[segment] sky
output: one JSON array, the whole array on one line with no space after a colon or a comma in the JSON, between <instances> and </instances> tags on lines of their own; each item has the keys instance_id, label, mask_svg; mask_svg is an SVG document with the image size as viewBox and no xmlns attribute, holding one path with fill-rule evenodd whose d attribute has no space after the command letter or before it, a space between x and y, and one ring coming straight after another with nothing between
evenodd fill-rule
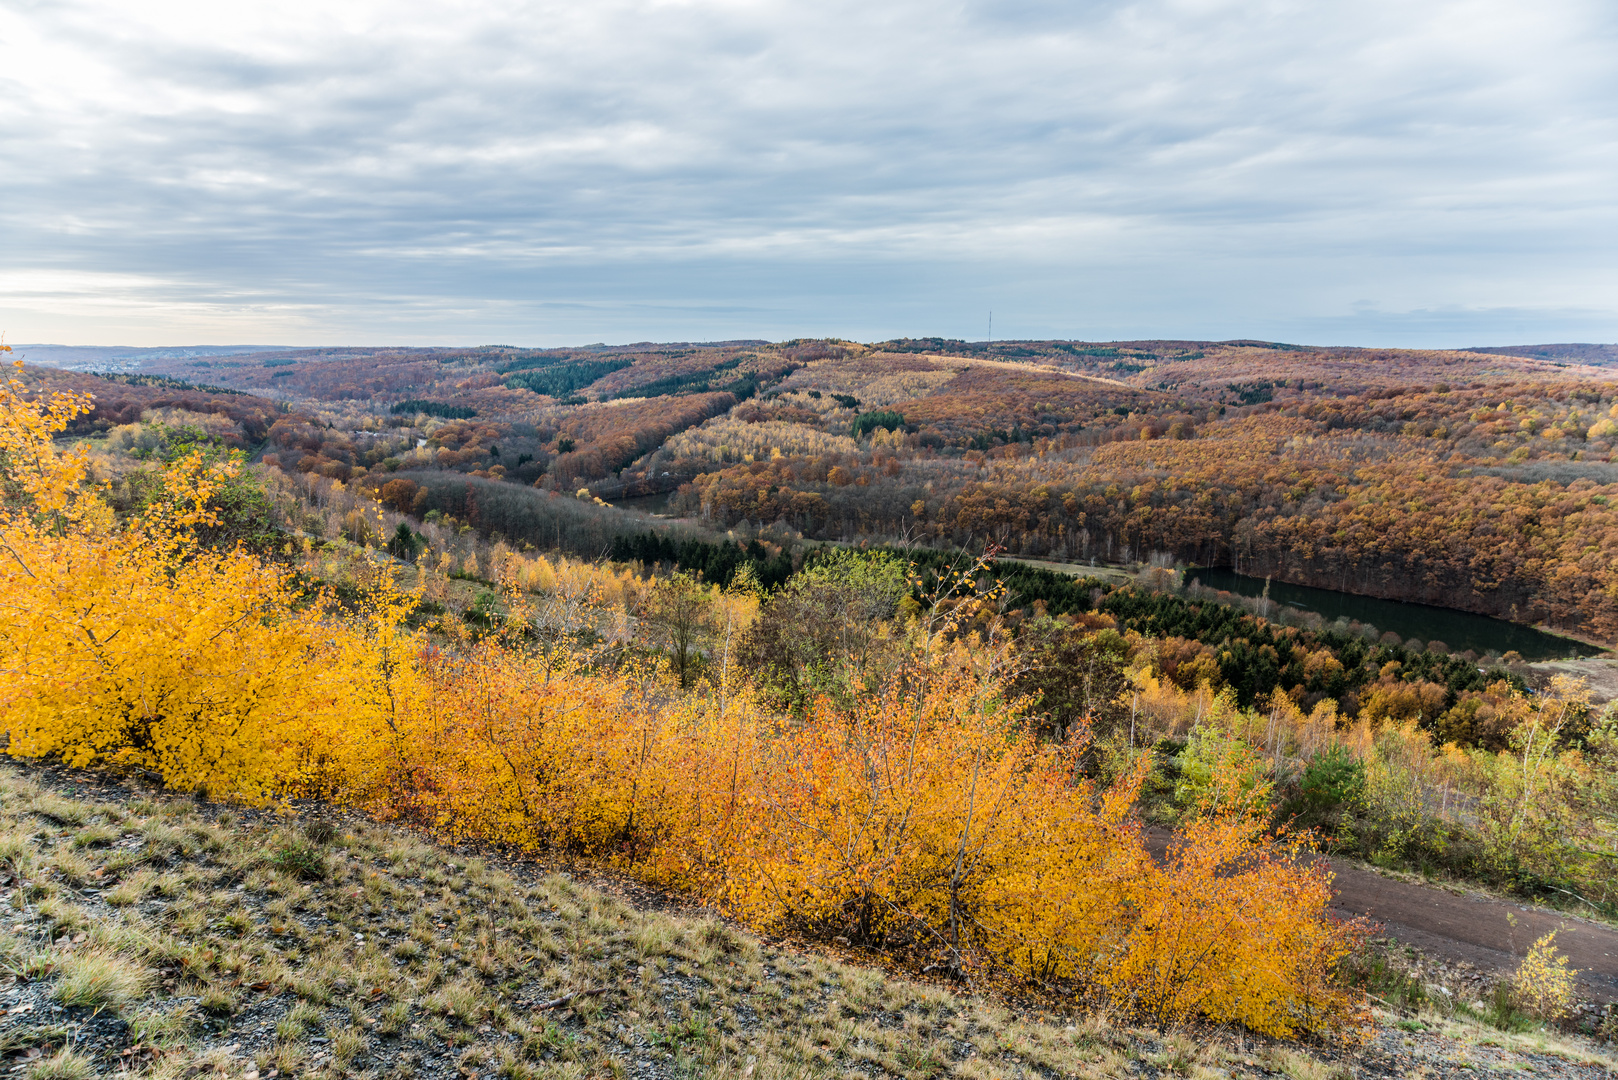
<instances>
[{"instance_id":1,"label":"sky","mask_svg":"<svg viewBox=\"0 0 1618 1080\"><path fill-rule=\"evenodd\" d=\"M791 337L1256 338L1307 343L1428 347L1618 340L1618 3L1607 0L966 0L587 0L546 2L0 0L0 330L6 341L78 344L569 344Z\"/></svg>"}]
</instances>

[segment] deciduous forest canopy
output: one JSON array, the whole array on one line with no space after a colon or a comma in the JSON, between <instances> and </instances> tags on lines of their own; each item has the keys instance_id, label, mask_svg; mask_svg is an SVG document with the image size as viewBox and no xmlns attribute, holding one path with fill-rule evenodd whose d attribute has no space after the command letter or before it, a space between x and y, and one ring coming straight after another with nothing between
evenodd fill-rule
<instances>
[{"instance_id":1,"label":"deciduous forest canopy","mask_svg":"<svg viewBox=\"0 0 1618 1080\"><path fill-rule=\"evenodd\" d=\"M1618 539L1611 502L1618 493L1618 382L1609 355L1591 346L1458 351L1322 348L1257 341L969 342L926 337L867 344L833 340L583 349L326 349L156 361L113 385L95 376L33 369L36 379L95 391L96 409L74 431L105 431L151 408L180 407L229 420L227 439L276 469L362 485L402 512L440 511L518 541L543 542L542 504L581 493L608 501L663 495L667 513L706 528L851 543L902 543L942 549L995 547L1012 556L1080 563L1182 562L1365 595L1441 605L1610 641L1618 637Z\"/></svg>"}]
</instances>

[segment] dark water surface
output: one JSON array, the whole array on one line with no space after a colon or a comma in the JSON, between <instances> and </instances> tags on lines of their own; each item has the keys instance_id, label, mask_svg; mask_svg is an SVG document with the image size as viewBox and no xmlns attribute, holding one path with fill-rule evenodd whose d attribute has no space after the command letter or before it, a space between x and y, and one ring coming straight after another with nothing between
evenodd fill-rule
<instances>
[{"instance_id":1,"label":"dark water surface","mask_svg":"<svg viewBox=\"0 0 1618 1080\"><path fill-rule=\"evenodd\" d=\"M658 515L667 513L668 504L674 492L664 492L656 494L609 500L612 505L622 509L638 511L649 514Z\"/></svg>"},{"instance_id":2,"label":"dark water surface","mask_svg":"<svg viewBox=\"0 0 1618 1080\"><path fill-rule=\"evenodd\" d=\"M1424 643L1437 639L1454 652L1501 653L1514 650L1530 661L1600 654L1603 650L1515 623L1452 609L1376 598L1274 581L1269 586L1269 598L1276 603L1319 614L1330 621L1341 617L1371 625L1384 632L1392 631L1404 639L1418 639ZM1204 586L1250 597L1262 596L1266 580L1235 573L1227 568L1193 569L1186 571L1186 581L1199 580Z\"/></svg>"}]
</instances>

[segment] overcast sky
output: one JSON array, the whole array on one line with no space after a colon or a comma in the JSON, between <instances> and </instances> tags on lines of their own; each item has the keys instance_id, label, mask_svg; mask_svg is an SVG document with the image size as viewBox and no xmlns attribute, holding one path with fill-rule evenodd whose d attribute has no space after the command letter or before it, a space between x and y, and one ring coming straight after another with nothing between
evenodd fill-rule
<instances>
[{"instance_id":1,"label":"overcast sky","mask_svg":"<svg viewBox=\"0 0 1618 1080\"><path fill-rule=\"evenodd\" d=\"M1609 0L1152 0L1148 2L869 0L515 3L0 0L0 327L8 341L89 344L287 343L548 344L753 337L943 335L993 337L1256 337L1312 343L1446 345L1618 340L1618 5Z\"/></svg>"}]
</instances>

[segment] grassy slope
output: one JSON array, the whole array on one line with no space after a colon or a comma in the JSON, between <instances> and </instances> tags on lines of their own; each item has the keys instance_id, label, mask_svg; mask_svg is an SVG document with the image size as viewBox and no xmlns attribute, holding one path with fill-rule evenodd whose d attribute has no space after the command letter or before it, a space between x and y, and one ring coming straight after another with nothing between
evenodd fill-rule
<instances>
[{"instance_id":1,"label":"grassy slope","mask_svg":"<svg viewBox=\"0 0 1618 1080\"><path fill-rule=\"evenodd\" d=\"M999 1005L766 943L715 919L642 911L560 874L522 878L399 831L352 822L306 822L113 788L97 778L35 772L0 766L0 912L9 989L0 977L0 1049L26 1077L77 1077L126 1071L153 1076L732 1077L933 1077L1285 1075L1307 1080L1344 1076L1407 1075L1416 1038L1432 1061L1472 1053L1472 1072L1522 1068L1526 1047L1496 1047L1480 1058L1451 1034L1388 1028L1349 1065L1333 1049L1259 1044L1229 1032L1164 1034L1109 1024L1098 1016L1046 1022ZM1604 1075L1566 1052L1532 1056L1566 1075Z\"/></svg>"}]
</instances>

